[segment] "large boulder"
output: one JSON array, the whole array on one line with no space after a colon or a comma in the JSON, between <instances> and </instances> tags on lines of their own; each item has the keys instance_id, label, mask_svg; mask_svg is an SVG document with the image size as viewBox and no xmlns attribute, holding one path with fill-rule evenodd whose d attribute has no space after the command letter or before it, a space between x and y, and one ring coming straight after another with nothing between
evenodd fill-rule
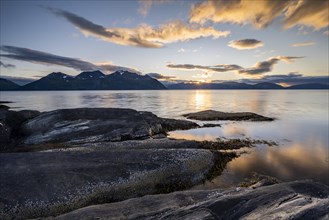
<instances>
[{"instance_id":1,"label":"large boulder","mask_svg":"<svg viewBox=\"0 0 329 220\"><path fill-rule=\"evenodd\" d=\"M205 181L215 162L215 156L210 150L200 149L196 142L180 140L171 140L166 139L152 139L136 141L113 142L86 144L78 147L49 150L41 152L13 153L4 153L0 154L1 165L0 170L0 219L23 218L30 218L61 214L79 208L94 204L119 201L148 194L170 192L187 188Z\"/></svg>"},{"instance_id":2,"label":"large boulder","mask_svg":"<svg viewBox=\"0 0 329 220\"><path fill-rule=\"evenodd\" d=\"M22 125L21 132L25 135L24 144L28 145L54 142L84 143L108 141L117 141L137 139L144 139L157 134L163 134L170 130L177 129L185 129L197 127L197 124L189 121L181 120L166 119L160 118L149 112L141 112L131 109L107 108L81 108L77 109L62 109L43 113Z\"/></svg>"},{"instance_id":3,"label":"large boulder","mask_svg":"<svg viewBox=\"0 0 329 220\"><path fill-rule=\"evenodd\" d=\"M79 209L69 213L59 216L54 219L113 219L146 219L150 220L163 219L180 219L184 220L197 219L264 219L328 219L329 215L329 186L309 181L296 181L261 187L255 189L249 188L236 188L225 190L212 190L186 191L176 192L164 195L150 195L120 202L91 206Z\"/></svg>"}]
</instances>

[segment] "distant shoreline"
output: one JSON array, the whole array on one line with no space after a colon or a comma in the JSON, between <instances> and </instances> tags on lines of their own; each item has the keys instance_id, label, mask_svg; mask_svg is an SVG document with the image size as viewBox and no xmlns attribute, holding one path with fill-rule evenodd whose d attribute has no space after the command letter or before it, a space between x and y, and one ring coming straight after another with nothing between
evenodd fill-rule
<instances>
[{"instance_id":1,"label":"distant shoreline","mask_svg":"<svg viewBox=\"0 0 329 220\"><path fill-rule=\"evenodd\" d=\"M255 90L253 91L264 90L270 91L273 90L329 90L329 88L317 88L303 89L285 88L283 89L156 89L158 90L150 89L124 89L108 90L110 89L104 90L91 90L87 89L83 90L1 90L0 88L0 91L9 92L17 92L36 91L42 92L45 91L160 91L167 91L165 90L174 91L179 91L186 90L184 91L203 90L224 90L222 91L229 90L246 90L250 91ZM8 103L7 101L6 103Z\"/></svg>"},{"instance_id":2,"label":"distant shoreline","mask_svg":"<svg viewBox=\"0 0 329 220\"><path fill-rule=\"evenodd\" d=\"M306 83L294 85L287 87L282 86L282 85L270 82L264 82L253 84L231 81L227 81L219 83L196 83L188 82L167 84L156 79L148 75L139 75L139 74L127 71L117 71L111 74L106 75L99 71L95 71L91 72L83 72L74 77L60 72L49 73L48 75L37 80L24 85L19 85L14 82L4 78L0 78L0 91L53 91L100 90L197 90L275 90L287 90L314 89L329 89L329 84L324 81L324 83Z\"/></svg>"}]
</instances>

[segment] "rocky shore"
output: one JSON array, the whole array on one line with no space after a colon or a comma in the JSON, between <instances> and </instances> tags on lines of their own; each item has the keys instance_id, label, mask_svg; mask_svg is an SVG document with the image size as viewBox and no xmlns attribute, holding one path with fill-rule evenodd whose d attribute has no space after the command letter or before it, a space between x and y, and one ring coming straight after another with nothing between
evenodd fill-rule
<instances>
[{"instance_id":1,"label":"rocky shore","mask_svg":"<svg viewBox=\"0 0 329 220\"><path fill-rule=\"evenodd\" d=\"M225 152L220 150L250 147L258 142L236 140L232 141L202 142L170 139L166 137L167 132L172 130L196 128L200 126L192 121L161 118L149 112L141 112L130 109L93 108L63 109L47 112L41 112L28 110L12 111L5 107L0 107L0 219L52 218L67 219L88 219L92 218L113 219L192 219L233 219L245 216L249 218L258 217L275 217L274 213L278 211L287 217L329 217L324 207L329 205L328 186L308 181L276 184L272 186L234 189L229 190L197 191L182 191L221 174L227 163L238 155L233 152Z\"/></svg>"},{"instance_id":2,"label":"rocky shore","mask_svg":"<svg viewBox=\"0 0 329 220\"><path fill-rule=\"evenodd\" d=\"M328 219L329 215L328 210L329 201L328 196L329 191L328 186L310 181L297 181L293 182L275 184L275 185L244 188L237 188L226 190L217 189L215 190L190 191L182 191L168 194L156 195L150 195L139 198L135 198L120 202L91 206L84 208L56 217L55 219L147 219L183 219L187 220L194 219L285 219Z\"/></svg>"}]
</instances>

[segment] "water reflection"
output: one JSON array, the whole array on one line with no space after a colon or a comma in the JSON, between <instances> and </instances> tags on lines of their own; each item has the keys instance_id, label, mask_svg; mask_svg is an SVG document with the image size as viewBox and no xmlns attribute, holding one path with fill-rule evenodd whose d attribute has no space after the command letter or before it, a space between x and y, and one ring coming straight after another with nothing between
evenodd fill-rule
<instances>
[{"instance_id":1,"label":"water reflection","mask_svg":"<svg viewBox=\"0 0 329 220\"><path fill-rule=\"evenodd\" d=\"M253 92L252 99L250 103L251 107L251 111L253 112L257 112L261 114L264 114L266 111L267 99L268 93L265 92L261 90L255 90L251 92Z\"/></svg>"},{"instance_id":2,"label":"water reflection","mask_svg":"<svg viewBox=\"0 0 329 220\"><path fill-rule=\"evenodd\" d=\"M250 111L261 114L279 118L298 118L302 114L310 116L328 117L324 110L328 110L328 105L329 93L326 91L287 91L280 90L276 91L252 90L248 91L238 90L201 90L179 91L167 90L169 91L155 91L28 91L20 92L16 91L10 92L1 91L1 101L13 101L14 103L7 104L11 107L20 107L24 109L34 109L42 111L48 111L60 108L95 107L121 107L139 109L137 110L151 111L161 116L174 117L179 117L185 113L202 110L211 109L230 112L235 111Z\"/></svg>"},{"instance_id":3,"label":"water reflection","mask_svg":"<svg viewBox=\"0 0 329 220\"><path fill-rule=\"evenodd\" d=\"M198 189L220 187L227 187L241 183L245 178L249 178L253 172L254 172L275 177L282 181L289 181L301 179L311 179L322 182L329 185L329 175L328 177L329 162L327 158L328 153L328 149L326 149L322 146L315 146L312 148L306 148L299 144L295 143L291 145L286 145L283 147L275 147L254 149L249 153L243 155L229 163L225 172L220 176L211 181L196 187L193 189Z\"/></svg>"},{"instance_id":4,"label":"water reflection","mask_svg":"<svg viewBox=\"0 0 329 220\"><path fill-rule=\"evenodd\" d=\"M319 115L305 116L304 114L303 120L294 118L285 120L281 119L271 122L222 122L222 127L194 129L182 131L174 131L169 133L171 138L194 140L202 141L203 140L215 140L220 137L229 138L247 138L276 141L279 145L274 147L260 146L255 149L251 149L249 153L235 159L228 164L227 169L222 175L211 182L208 182L204 185L196 187L196 189L204 188L225 187L231 186L239 183L254 172L275 177L283 181L302 179L310 178L324 183L329 184L329 158L328 135L329 129L327 117L322 116L322 121L318 120Z\"/></svg>"},{"instance_id":5,"label":"water reflection","mask_svg":"<svg viewBox=\"0 0 329 220\"><path fill-rule=\"evenodd\" d=\"M208 96L207 96L201 91L197 90L196 92L195 90L195 99L194 97L195 103L195 107L198 109L205 109L206 103L207 102L209 102L208 98L210 97Z\"/></svg>"},{"instance_id":6,"label":"water reflection","mask_svg":"<svg viewBox=\"0 0 329 220\"><path fill-rule=\"evenodd\" d=\"M228 168L221 177L215 180L216 184L224 186L227 184L239 182L253 171L268 175L272 175L284 180L289 180L305 178L313 178L328 183L329 158L328 141L328 118L329 94L327 90L308 91L270 90L205 90L175 91L171 90L161 91L47 91L1 92L0 101L10 101L15 102L7 104L11 107L20 107L24 109L33 109L41 111L48 111L61 108L95 107L130 108L142 111L150 111L162 117L177 118L183 118L181 114L209 109L231 112L244 111L249 111L264 115L279 118L273 122L240 122L236 123L226 122L220 122L223 127L194 129L187 131L178 131L170 133L170 137L201 140L212 140L219 137L232 138L247 138L273 140L279 142L280 146L271 148L265 147L253 149L251 153L236 159L228 164Z\"/></svg>"}]
</instances>

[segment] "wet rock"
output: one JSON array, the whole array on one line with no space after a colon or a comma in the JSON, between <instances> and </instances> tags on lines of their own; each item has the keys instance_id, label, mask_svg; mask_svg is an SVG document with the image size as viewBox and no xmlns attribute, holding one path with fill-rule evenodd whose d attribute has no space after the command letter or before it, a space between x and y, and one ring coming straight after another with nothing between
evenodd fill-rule
<instances>
[{"instance_id":1,"label":"wet rock","mask_svg":"<svg viewBox=\"0 0 329 220\"><path fill-rule=\"evenodd\" d=\"M271 185L276 184L282 182L277 179L273 177L265 175L260 174L255 172L253 172L250 177L245 179L239 186L244 187L258 188L259 187Z\"/></svg>"},{"instance_id":2,"label":"wet rock","mask_svg":"<svg viewBox=\"0 0 329 220\"><path fill-rule=\"evenodd\" d=\"M133 141L113 142L85 144L69 148L50 150L41 152L5 153L0 154L1 165L0 170L0 219L44 217L50 215L56 215L89 205L119 201L144 195L185 189L194 185L203 182L214 163L214 155L208 150L198 148L198 143L191 141L179 141L164 139L150 139L142 141Z\"/></svg>"},{"instance_id":3,"label":"wet rock","mask_svg":"<svg viewBox=\"0 0 329 220\"><path fill-rule=\"evenodd\" d=\"M161 195L150 195L115 203L105 204L86 207L74 211L57 217L54 219L161 219L254 219L327 219L329 215L328 211L329 201L329 187L326 185L309 181L298 181L294 182L282 183L264 187L260 187L256 189L244 188L239 189L219 190L184 191Z\"/></svg>"},{"instance_id":4,"label":"wet rock","mask_svg":"<svg viewBox=\"0 0 329 220\"><path fill-rule=\"evenodd\" d=\"M22 133L25 135L24 144L30 145L51 142L67 142L76 144L83 143L110 141L118 141L149 138L154 135L164 134L168 131L175 129L187 129L197 127L197 124L189 121L160 118L149 112L139 112L132 109L100 108L80 108L78 109L62 109L43 113L24 124L21 129Z\"/></svg>"},{"instance_id":5,"label":"wet rock","mask_svg":"<svg viewBox=\"0 0 329 220\"><path fill-rule=\"evenodd\" d=\"M256 114L251 112L241 112L233 113L223 112L211 110L204 110L206 111L202 111L194 113L184 114L183 116L187 117L188 119L192 119L205 121L222 120L243 121L247 120L252 121L272 121L275 119Z\"/></svg>"},{"instance_id":6,"label":"wet rock","mask_svg":"<svg viewBox=\"0 0 329 220\"><path fill-rule=\"evenodd\" d=\"M199 125L193 122L185 120L181 120L171 119L162 118L161 117L160 122L162 126L165 131L180 130L185 130L199 127Z\"/></svg>"},{"instance_id":7,"label":"wet rock","mask_svg":"<svg viewBox=\"0 0 329 220\"><path fill-rule=\"evenodd\" d=\"M33 110L20 110L22 111L18 111L18 113L22 119L23 122L27 120L29 120L38 116L41 114L39 111Z\"/></svg>"},{"instance_id":8,"label":"wet rock","mask_svg":"<svg viewBox=\"0 0 329 220\"><path fill-rule=\"evenodd\" d=\"M0 110L8 110L11 108L9 106L0 104Z\"/></svg>"},{"instance_id":9,"label":"wet rock","mask_svg":"<svg viewBox=\"0 0 329 220\"><path fill-rule=\"evenodd\" d=\"M11 128L5 123L4 122L0 122L0 151L6 150L7 149L9 144L11 141Z\"/></svg>"},{"instance_id":10,"label":"wet rock","mask_svg":"<svg viewBox=\"0 0 329 220\"><path fill-rule=\"evenodd\" d=\"M40 114L38 111L25 110L16 112L16 111L7 110L10 108L1 108L0 111L0 151L4 151L9 150L14 146L21 135L20 130L20 126L26 121Z\"/></svg>"},{"instance_id":11,"label":"wet rock","mask_svg":"<svg viewBox=\"0 0 329 220\"><path fill-rule=\"evenodd\" d=\"M220 124L216 124L206 123L205 125L204 123L202 127L221 127L221 125Z\"/></svg>"}]
</instances>

